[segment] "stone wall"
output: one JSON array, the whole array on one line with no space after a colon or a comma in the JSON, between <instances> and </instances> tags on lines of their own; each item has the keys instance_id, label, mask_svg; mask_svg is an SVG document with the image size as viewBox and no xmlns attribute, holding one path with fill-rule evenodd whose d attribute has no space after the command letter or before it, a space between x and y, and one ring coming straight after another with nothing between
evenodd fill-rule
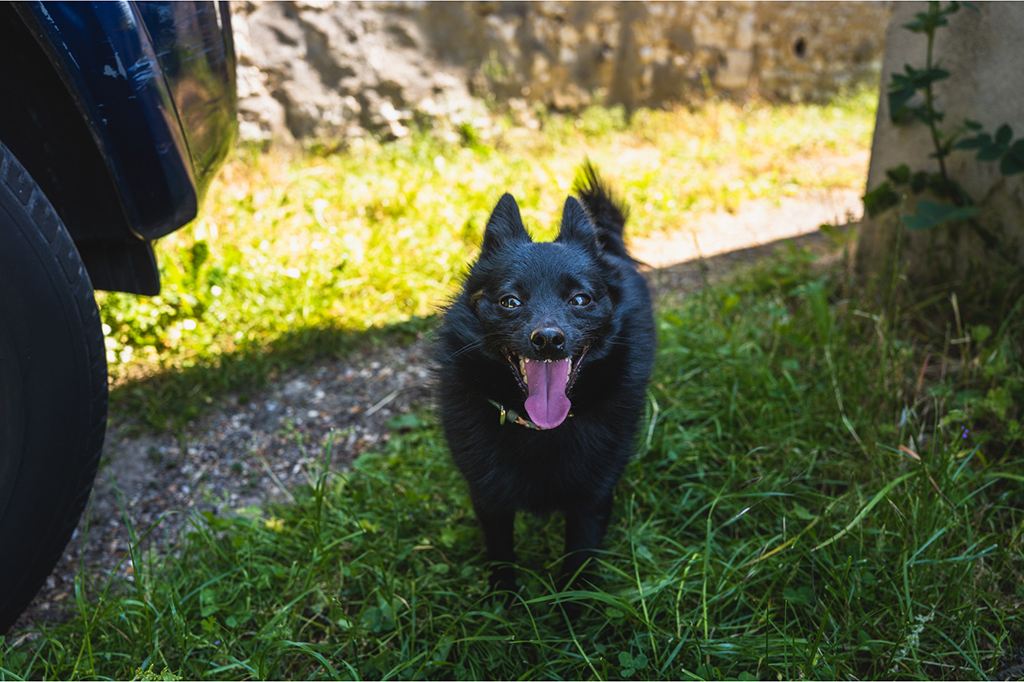
<instances>
[{"instance_id":1,"label":"stone wall","mask_svg":"<svg viewBox=\"0 0 1024 682\"><path fill-rule=\"evenodd\" d=\"M484 114L483 100L527 114L535 102L556 110L575 111L596 101L636 106L659 107L702 99L711 91L741 98L752 95L787 100L822 99L858 81L878 78L891 4L868 2L579 2L233 2L244 139L336 138L373 132L402 136L413 119L475 119Z\"/></svg>"}]
</instances>

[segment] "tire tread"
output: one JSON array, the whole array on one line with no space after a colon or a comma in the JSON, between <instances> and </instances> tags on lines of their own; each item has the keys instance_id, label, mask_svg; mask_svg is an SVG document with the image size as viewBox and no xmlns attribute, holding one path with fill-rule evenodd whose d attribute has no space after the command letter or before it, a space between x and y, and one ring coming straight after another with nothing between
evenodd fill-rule
<instances>
[{"instance_id":1,"label":"tire tread","mask_svg":"<svg viewBox=\"0 0 1024 682\"><path fill-rule=\"evenodd\" d=\"M36 557L27 575L29 579L16 587L0 617L0 633L4 632L14 621L19 613L28 606L58 562L77 525L88 500L101 456L105 438L108 395L107 367L99 314L91 283L74 243L49 200L9 149L0 142L0 179L18 198L34 221L66 280L82 328L86 330L86 348L92 397L88 402L88 423L92 424L84 448L85 458L74 486L63 522L52 538L44 538L47 545Z\"/></svg>"}]
</instances>

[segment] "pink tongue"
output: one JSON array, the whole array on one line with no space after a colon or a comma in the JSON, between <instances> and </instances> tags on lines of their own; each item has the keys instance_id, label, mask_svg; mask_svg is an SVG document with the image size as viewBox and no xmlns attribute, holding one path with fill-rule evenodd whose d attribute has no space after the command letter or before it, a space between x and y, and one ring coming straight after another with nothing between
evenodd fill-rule
<instances>
[{"instance_id":1,"label":"pink tongue","mask_svg":"<svg viewBox=\"0 0 1024 682\"><path fill-rule=\"evenodd\" d=\"M525 408L531 420L542 429L553 428L563 423L572 405L564 393L570 367L570 361L566 359L552 362L529 361L525 365L529 395L525 402Z\"/></svg>"}]
</instances>

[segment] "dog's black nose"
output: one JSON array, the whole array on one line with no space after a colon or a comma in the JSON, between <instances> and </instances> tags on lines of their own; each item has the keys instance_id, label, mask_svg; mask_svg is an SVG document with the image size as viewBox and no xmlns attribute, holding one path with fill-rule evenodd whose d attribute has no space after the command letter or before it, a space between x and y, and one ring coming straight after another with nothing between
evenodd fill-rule
<instances>
[{"instance_id":1,"label":"dog's black nose","mask_svg":"<svg viewBox=\"0 0 1024 682\"><path fill-rule=\"evenodd\" d=\"M562 330L556 327L543 327L533 331L530 338L533 347L539 352L546 354L551 354L563 350L565 343L565 336Z\"/></svg>"}]
</instances>

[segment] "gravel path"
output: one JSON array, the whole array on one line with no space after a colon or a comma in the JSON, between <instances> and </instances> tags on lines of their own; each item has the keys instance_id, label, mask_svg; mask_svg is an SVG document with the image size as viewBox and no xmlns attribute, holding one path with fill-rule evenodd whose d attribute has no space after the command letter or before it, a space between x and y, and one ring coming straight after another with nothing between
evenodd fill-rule
<instances>
[{"instance_id":1,"label":"gravel path","mask_svg":"<svg viewBox=\"0 0 1024 682\"><path fill-rule=\"evenodd\" d=\"M138 534L155 526L149 541L172 545L189 512L206 511L217 513L289 498L292 486L308 482L313 466L333 432L333 463L342 469L358 455L387 438L389 419L430 401L430 381L427 340L421 338L409 346L356 354L284 373L278 381L243 404L229 396L217 411L191 424L180 437L170 433L127 437L125 425L112 423L90 507L83 520L62 559L35 600L16 625L11 635L37 621L59 619L73 599L75 574L81 565L101 579L112 571L131 578L128 560L129 538L126 516ZM780 238L795 237L824 251L826 247L816 230L822 222L845 223L860 215L857 193L842 191L782 200L778 205L752 201L733 214L721 213L702 219L699 230L688 227L633 242L634 255L652 266L647 273L657 299L683 294L771 251Z\"/></svg>"}]
</instances>

